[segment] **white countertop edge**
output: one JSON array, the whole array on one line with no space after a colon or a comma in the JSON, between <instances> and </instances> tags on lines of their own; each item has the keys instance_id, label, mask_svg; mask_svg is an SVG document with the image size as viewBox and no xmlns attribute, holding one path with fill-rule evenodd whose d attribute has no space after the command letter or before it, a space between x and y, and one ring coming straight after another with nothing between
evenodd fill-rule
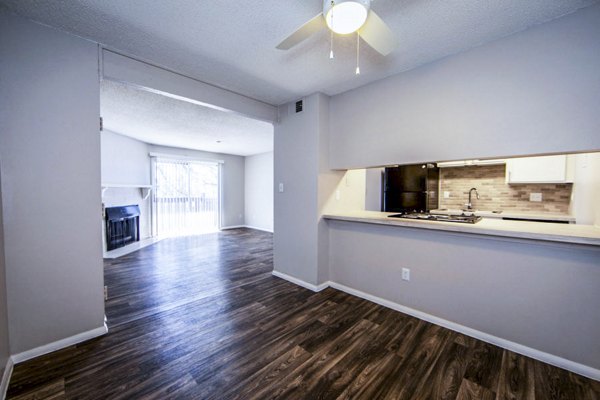
<instances>
[{"instance_id":1,"label":"white countertop edge","mask_svg":"<svg viewBox=\"0 0 600 400\"><path fill-rule=\"evenodd\" d=\"M394 219L386 217L391 213L381 213L381 216L353 215L349 213L347 214L324 214L323 217L325 219L374 224L453 232L533 240L574 244L600 246L600 228L596 228L591 226L582 226L566 224L558 224L561 230L571 230L574 232L567 234L562 233L540 232L526 229L526 226L521 226L519 230L508 228L516 223L525 224L541 224L546 225L550 223L536 222L495 220L495 223L506 223L506 228L500 229L481 225L485 219L476 224L471 224L437 221L421 221Z\"/></svg>"}]
</instances>

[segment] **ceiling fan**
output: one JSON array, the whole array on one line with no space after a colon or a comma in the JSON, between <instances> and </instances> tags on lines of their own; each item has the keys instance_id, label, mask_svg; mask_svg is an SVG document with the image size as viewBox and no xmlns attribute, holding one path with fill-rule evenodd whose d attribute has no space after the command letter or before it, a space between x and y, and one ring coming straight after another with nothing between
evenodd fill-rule
<instances>
[{"instance_id":1,"label":"ceiling fan","mask_svg":"<svg viewBox=\"0 0 600 400\"><path fill-rule=\"evenodd\" d=\"M343 35L356 32L365 42L382 55L387 56L396 46L396 39L393 33L381 18L370 8L372 0L324 0L322 12L304 24L279 44L276 49L288 50L327 26L332 32Z\"/></svg>"}]
</instances>

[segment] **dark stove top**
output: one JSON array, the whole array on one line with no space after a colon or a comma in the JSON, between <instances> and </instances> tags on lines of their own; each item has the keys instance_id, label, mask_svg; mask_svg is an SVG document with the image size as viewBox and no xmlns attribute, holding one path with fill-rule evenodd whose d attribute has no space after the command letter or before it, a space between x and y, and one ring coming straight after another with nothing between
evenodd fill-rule
<instances>
[{"instance_id":1,"label":"dark stove top","mask_svg":"<svg viewBox=\"0 0 600 400\"><path fill-rule=\"evenodd\" d=\"M394 218L399 218L416 220L439 221L451 222L464 223L468 223L473 224L478 222L483 218L480 216L459 214L455 215L444 215L424 213L414 212L403 213L390 215L387 217Z\"/></svg>"}]
</instances>

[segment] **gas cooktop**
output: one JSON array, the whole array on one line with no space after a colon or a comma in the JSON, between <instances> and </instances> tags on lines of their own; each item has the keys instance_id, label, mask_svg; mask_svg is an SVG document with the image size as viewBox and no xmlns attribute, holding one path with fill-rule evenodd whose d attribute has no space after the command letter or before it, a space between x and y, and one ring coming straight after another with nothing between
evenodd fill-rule
<instances>
[{"instance_id":1,"label":"gas cooktop","mask_svg":"<svg viewBox=\"0 0 600 400\"><path fill-rule=\"evenodd\" d=\"M413 212L407 212L403 213L390 215L387 217L394 218L399 218L416 220L439 221L451 222L464 223L468 223L473 224L478 222L483 218L480 216L459 214L457 215L442 215L425 213Z\"/></svg>"}]
</instances>

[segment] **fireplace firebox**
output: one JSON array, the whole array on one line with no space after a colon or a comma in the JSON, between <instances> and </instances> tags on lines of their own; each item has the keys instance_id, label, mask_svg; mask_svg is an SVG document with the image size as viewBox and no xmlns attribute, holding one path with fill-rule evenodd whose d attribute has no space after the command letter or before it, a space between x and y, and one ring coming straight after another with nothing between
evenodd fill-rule
<instances>
[{"instance_id":1,"label":"fireplace firebox","mask_svg":"<svg viewBox=\"0 0 600 400\"><path fill-rule=\"evenodd\" d=\"M126 205L128 206L110 207L105 208L106 230L106 239L107 251L122 247L126 245L140 240L139 218L140 212L138 205Z\"/></svg>"}]
</instances>

